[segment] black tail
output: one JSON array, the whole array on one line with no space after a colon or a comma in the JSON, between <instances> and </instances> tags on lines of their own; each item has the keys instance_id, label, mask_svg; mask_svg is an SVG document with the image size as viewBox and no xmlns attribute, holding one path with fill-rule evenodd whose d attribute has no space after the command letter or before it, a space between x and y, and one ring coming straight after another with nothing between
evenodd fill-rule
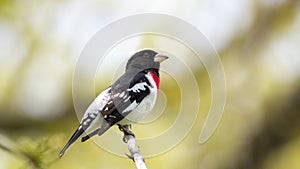
<instances>
[{"instance_id":1,"label":"black tail","mask_svg":"<svg viewBox=\"0 0 300 169\"><path fill-rule=\"evenodd\" d=\"M100 128L95 129L95 130L90 133L89 132L86 136L82 137L81 142L84 142L89 139L95 135L101 136L99 135L101 135L111 127L111 125L104 120Z\"/></svg>"},{"instance_id":2,"label":"black tail","mask_svg":"<svg viewBox=\"0 0 300 169\"><path fill-rule=\"evenodd\" d=\"M89 139L95 135L97 135L99 133L100 129L99 127L98 129L97 129L93 131L87 135L83 137L82 136L81 142L84 142Z\"/></svg>"},{"instance_id":3,"label":"black tail","mask_svg":"<svg viewBox=\"0 0 300 169\"><path fill-rule=\"evenodd\" d=\"M72 136L64 147L59 154L59 157L62 157L68 148L82 135L84 131L84 130L81 126L81 128L76 130Z\"/></svg>"}]
</instances>

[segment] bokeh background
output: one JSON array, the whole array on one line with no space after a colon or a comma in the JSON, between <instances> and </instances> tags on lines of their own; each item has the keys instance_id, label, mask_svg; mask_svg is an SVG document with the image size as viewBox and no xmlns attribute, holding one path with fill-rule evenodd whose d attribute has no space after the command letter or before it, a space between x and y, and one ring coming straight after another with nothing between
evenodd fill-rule
<instances>
[{"instance_id":1,"label":"bokeh background","mask_svg":"<svg viewBox=\"0 0 300 169\"><path fill-rule=\"evenodd\" d=\"M181 142L169 151L146 159L147 168L158 168L225 169L298 169L300 165L300 131L300 48L300 0L234 0L230 1L214 0L195 0L181 1L177 0L155 1L138 0L126 1L109 0L95 1L63 0L50 1L18 0L0 0L0 169L27 168L71 168L75 169L86 168L134 168L134 164L128 159L115 155L97 147L92 141L82 144L78 141L62 159L57 159L57 155L78 124L72 100L72 78L77 58L90 38L105 25L123 17L146 12L172 15L185 20L193 25L207 37L216 49L223 63L227 84L227 98L223 117L215 133L205 144L199 144L198 138L211 103L211 86L206 69L201 65L193 67L201 96L201 103L196 121L191 130ZM164 76L161 88L167 101L167 107L156 127L150 128L145 125L134 127L138 137L150 133L161 132L176 119L176 113L172 113L178 106L181 100L176 80ZM111 81L106 80L118 75L113 73L96 80L95 95L104 89ZM150 38L142 38L128 49L154 45L155 41ZM85 107L92 100L82 92L82 103ZM121 135L119 144L126 148ZM152 147L141 147L141 153L145 149ZM86 70L82 67L82 78ZM193 114L186 110L186 116ZM157 25L163 29L164 25ZM83 81L82 91L85 86Z\"/></svg>"}]
</instances>

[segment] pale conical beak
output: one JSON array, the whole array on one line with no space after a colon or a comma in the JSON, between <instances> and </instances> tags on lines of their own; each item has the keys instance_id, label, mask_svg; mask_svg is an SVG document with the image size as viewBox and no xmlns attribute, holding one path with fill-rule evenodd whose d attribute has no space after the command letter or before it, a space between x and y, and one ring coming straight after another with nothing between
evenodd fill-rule
<instances>
[{"instance_id":1,"label":"pale conical beak","mask_svg":"<svg viewBox=\"0 0 300 169\"><path fill-rule=\"evenodd\" d=\"M155 63L156 62L159 62L160 63L169 58L168 56L161 54L156 54L154 58Z\"/></svg>"}]
</instances>

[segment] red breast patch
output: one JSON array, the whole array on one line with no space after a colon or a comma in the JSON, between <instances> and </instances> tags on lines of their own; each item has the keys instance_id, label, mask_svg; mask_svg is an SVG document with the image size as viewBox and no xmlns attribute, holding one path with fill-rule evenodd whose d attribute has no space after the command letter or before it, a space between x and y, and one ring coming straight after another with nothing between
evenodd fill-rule
<instances>
[{"instance_id":1,"label":"red breast patch","mask_svg":"<svg viewBox=\"0 0 300 169\"><path fill-rule=\"evenodd\" d=\"M156 84L157 88L158 90L160 85L160 80L158 76L154 73L150 71L149 72Z\"/></svg>"}]
</instances>

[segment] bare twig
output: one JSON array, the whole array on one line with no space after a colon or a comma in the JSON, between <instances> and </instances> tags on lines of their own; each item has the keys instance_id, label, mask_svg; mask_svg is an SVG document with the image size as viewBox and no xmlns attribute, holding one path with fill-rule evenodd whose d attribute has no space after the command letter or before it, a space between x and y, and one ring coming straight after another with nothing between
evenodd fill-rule
<instances>
[{"instance_id":1,"label":"bare twig","mask_svg":"<svg viewBox=\"0 0 300 169\"><path fill-rule=\"evenodd\" d=\"M128 144L128 150L130 151L130 155L126 154L128 158L132 159L134 161L137 168L138 169L147 169L144 159L142 155L139 150L139 148L136 144L136 141L135 136L131 129L131 125L123 125L118 124L120 131L122 131L124 134L123 141Z\"/></svg>"}]
</instances>

